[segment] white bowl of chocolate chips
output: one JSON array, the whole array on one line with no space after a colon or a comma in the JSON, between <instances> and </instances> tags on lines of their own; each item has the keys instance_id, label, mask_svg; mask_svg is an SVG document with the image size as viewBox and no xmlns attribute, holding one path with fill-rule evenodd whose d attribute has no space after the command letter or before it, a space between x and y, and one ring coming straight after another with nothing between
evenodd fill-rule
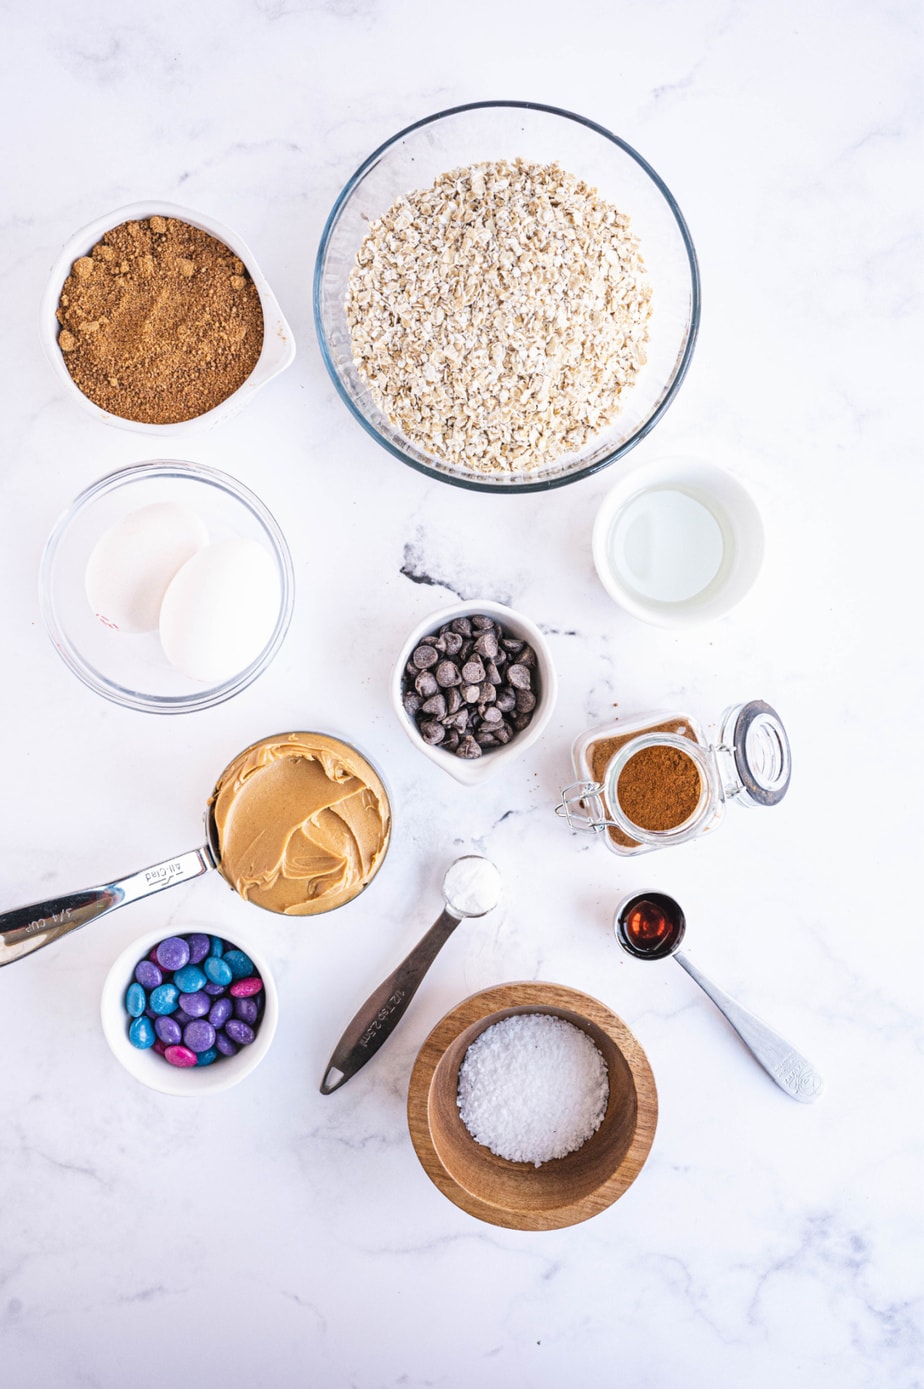
<instances>
[{"instance_id":1,"label":"white bowl of chocolate chips","mask_svg":"<svg viewBox=\"0 0 924 1389\"><path fill-rule=\"evenodd\" d=\"M438 766L464 785L476 785L518 756L539 738L551 715L557 695L557 678L548 643L539 628L525 615L494 601L476 600L437 610L418 623L404 644L392 673L391 696L395 713L413 744Z\"/></svg>"}]
</instances>

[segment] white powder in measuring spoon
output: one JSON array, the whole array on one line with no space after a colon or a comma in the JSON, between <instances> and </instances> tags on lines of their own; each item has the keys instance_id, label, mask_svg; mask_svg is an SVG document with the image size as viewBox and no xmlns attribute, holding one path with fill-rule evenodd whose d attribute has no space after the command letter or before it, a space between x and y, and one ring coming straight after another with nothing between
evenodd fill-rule
<instances>
[{"instance_id":1,"label":"white powder in measuring spoon","mask_svg":"<svg viewBox=\"0 0 924 1389\"><path fill-rule=\"evenodd\" d=\"M607 1067L599 1050L583 1030L556 1016L540 1013L514 1015L489 1027L469 1046L460 1069L457 1101L461 1117L475 1141L507 1160L530 1162L537 1167L551 1159L563 1157L581 1147L600 1126L607 1108L609 1089Z\"/></svg>"}]
</instances>

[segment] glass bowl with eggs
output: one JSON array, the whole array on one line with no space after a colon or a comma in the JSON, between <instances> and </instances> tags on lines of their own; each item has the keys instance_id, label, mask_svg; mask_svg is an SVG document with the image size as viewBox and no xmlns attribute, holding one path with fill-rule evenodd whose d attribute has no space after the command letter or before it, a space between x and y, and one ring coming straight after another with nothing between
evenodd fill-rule
<instances>
[{"instance_id":1,"label":"glass bowl with eggs","mask_svg":"<svg viewBox=\"0 0 924 1389\"><path fill-rule=\"evenodd\" d=\"M687 226L671 191L645 159L617 135L572 112L529 102L491 100L442 111L405 128L372 152L344 186L324 228L314 269L314 315L322 354L335 387L354 417L389 453L431 478L490 493L546 490L586 477L620 458L653 428L670 404L686 374L699 329L700 289L697 259Z\"/></svg>"},{"instance_id":2,"label":"glass bowl with eggs","mask_svg":"<svg viewBox=\"0 0 924 1389\"><path fill-rule=\"evenodd\" d=\"M81 493L57 521L47 540L40 567L40 607L49 636L66 665L93 691L120 705L142 711L173 714L213 707L245 689L266 669L280 647L289 626L294 598L293 566L286 538L268 508L243 483L205 465L176 460L143 461L102 477Z\"/></svg>"}]
</instances>

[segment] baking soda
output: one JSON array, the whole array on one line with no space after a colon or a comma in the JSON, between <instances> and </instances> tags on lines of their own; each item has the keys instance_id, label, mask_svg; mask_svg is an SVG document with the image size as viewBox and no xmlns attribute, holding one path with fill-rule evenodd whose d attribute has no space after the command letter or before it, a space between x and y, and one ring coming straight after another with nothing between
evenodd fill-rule
<instances>
[{"instance_id":1,"label":"baking soda","mask_svg":"<svg viewBox=\"0 0 924 1389\"><path fill-rule=\"evenodd\" d=\"M561 1158L581 1147L598 1129L605 1115L609 1094L607 1067L599 1050L583 1030L552 1014L517 1014L488 1027L467 1050L460 1069L457 1101L461 1118L475 1140L503 1159L532 1163L536 1167L551 1159Z\"/></svg>"}]
</instances>

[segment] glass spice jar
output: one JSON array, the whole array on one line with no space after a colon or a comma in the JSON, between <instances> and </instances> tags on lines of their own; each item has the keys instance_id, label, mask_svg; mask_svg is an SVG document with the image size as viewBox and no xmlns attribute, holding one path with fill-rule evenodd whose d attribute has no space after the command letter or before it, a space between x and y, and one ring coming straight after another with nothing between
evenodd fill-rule
<instances>
[{"instance_id":1,"label":"glass spice jar","mask_svg":"<svg viewBox=\"0 0 924 1389\"><path fill-rule=\"evenodd\" d=\"M574 828L605 832L608 847L617 854L632 855L688 841L709 832L720 823L729 800L747 806L770 806L779 803L789 787L791 768L790 742L778 713L761 700L727 708L722 718L718 742L709 744L698 721L686 713L648 715L590 730L576 739L571 753L578 780L563 788L556 812Z\"/></svg>"}]
</instances>

